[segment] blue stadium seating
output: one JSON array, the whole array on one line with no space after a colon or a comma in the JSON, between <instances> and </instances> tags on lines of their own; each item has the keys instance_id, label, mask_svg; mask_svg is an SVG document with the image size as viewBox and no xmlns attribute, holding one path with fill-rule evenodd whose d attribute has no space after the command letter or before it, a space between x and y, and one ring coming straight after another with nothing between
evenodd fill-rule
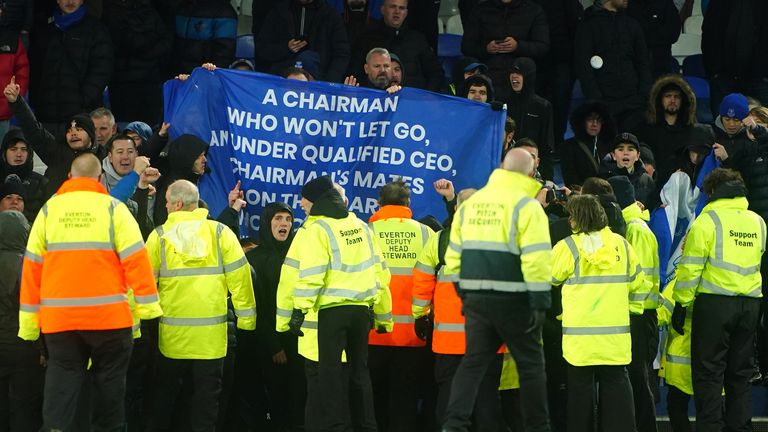
<instances>
[{"instance_id":1,"label":"blue stadium seating","mask_svg":"<svg viewBox=\"0 0 768 432\"><path fill-rule=\"evenodd\" d=\"M459 57L462 55L461 50L461 46L462 36L460 35L448 34L444 33L438 35L438 57Z\"/></svg>"},{"instance_id":2,"label":"blue stadium seating","mask_svg":"<svg viewBox=\"0 0 768 432\"><path fill-rule=\"evenodd\" d=\"M669 72L672 73L679 74L680 72L680 65L677 59L673 57L671 57L670 66Z\"/></svg>"},{"instance_id":3,"label":"blue stadium seating","mask_svg":"<svg viewBox=\"0 0 768 432\"><path fill-rule=\"evenodd\" d=\"M255 47L254 36L251 34L246 34L237 37L236 44L236 50L235 57L239 59L246 59L254 61L255 57Z\"/></svg>"},{"instance_id":4,"label":"blue stadium seating","mask_svg":"<svg viewBox=\"0 0 768 432\"><path fill-rule=\"evenodd\" d=\"M704 78L706 78L706 75L703 63L703 55L699 54L687 56L683 61L683 75Z\"/></svg>"},{"instance_id":5,"label":"blue stadium seating","mask_svg":"<svg viewBox=\"0 0 768 432\"><path fill-rule=\"evenodd\" d=\"M684 76L683 78L686 80L693 90L697 100L697 118L700 123L712 123L714 120L710 108L710 90L708 81L703 78L692 76Z\"/></svg>"}]
</instances>

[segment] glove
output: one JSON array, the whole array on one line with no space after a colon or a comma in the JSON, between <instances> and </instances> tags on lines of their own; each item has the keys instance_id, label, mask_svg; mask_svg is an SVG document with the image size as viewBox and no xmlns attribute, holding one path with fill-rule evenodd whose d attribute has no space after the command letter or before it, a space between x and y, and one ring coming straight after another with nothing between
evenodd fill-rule
<instances>
[{"instance_id":1,"label":"glove","mask_svg":"<svg viewBox=\"0 0 768 432\"><path fill-rule=\"evenodd\" d=\"M431 334L433 330L433 323L429 316L425 315L415 320L414 329L415 333L420 340L426 341Z\"/></svg>"},{"instance_id":2,"label":"glove","mask_svg":"<svg viewBox=\"0 0 768 432\"><path fill-rule=\"evenodd\" d=\"M379 334L383 334L387 333L387 331L386 327L382 324L377 327L376 328L376 333Z\"/></svg>"},{"instance_id":3,"label":"glove","mask_svg":"<svg viewBox=\"0 0 768 432\"><path fill-rule=\"evenodd\" d=\"M545 310L539 309L535 309L531 311L531 316L528 329L527 328L526 333L530 333L542 327L543 324L546 318L546 314Z\"/></svg>"},{"instance_id":4,"label":"glove","mask_svg":"<svg viewBox=\"0 0 768 432\"><path fill-rule=\"evenodd\" d=\"M504 107L504 103L502 102L496 101L492 101L490 104L492 109L495 111L502 111Z\"/></svg>"},{"instance_id":5,"label":"glove","mask_svg":"<svg viewBox=\"0 0 768 432\"><path fill-rule=\"evenodd\" d=\"M671 319L671 326L679 335L684 335L684 324L686 316L686 308L681 305L680 303L676 303L673 312Z\"/></svg>"},{"instance_id":6,"label":"glove","mask_svg":"<svg viewBox=\"0 0 768 432\"><path fill-rule=\"evenodd\" d=\"M304 336L304 332L300 330L305 318L305 314L299 309L294 309L291 318L289 322L289 333L298 337Z\"/></svg>"}]
</instances>

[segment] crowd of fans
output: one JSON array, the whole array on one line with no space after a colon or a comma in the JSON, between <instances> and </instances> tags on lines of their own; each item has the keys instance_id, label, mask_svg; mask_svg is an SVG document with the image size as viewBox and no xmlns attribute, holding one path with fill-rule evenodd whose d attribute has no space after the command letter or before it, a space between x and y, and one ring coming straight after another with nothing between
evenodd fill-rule
<instances>
[{"instance_id":1,"label":"crowd of fans","mask_svg":"<svg viewBox=\"0 0 768 432\"><path fill-rule=\"evenodd\" d=\"M671 46L681 33L681 16L673 0L598 0L585 10L578 0L461 0L463 26L462 53L448 77L436 53L438 0L290 0L253 2L254 54L246 58L236 58L237 15L228 0L6 0L0 4L0 83L5 84L0 110L0 211L21 211L31 225L44 204L66 180L74 157L90 151L103 161L103 184L112 196L127 204L146 238L167 219L166 188L178 179L195 183L210 170L206 163L207 143L191 134L168 140L169 123L162 123L162 83L175 77L185 79L197 65L274 73L290 79L328 81L392 91L404 86L463 97L507 111L503 148L522 147L536 158L536 177L546 186L538 197L553 215L563 211L558 193L597 190L613 231L622 232L625 195L596 183L596 178L626 177L634 189L633 199L648 211L666 204L660 196L672 174L682 170L694 185L705 158L712 152L722 164L743 174L751 210L768 218L768 107L768 59L761 50L768 44L768 4L761 1L710 0L705 13L702 40L703 59L710 86L714 124L701 124L697 118L697 99L686 79L671 69ZM225 375L225 395L221 403L219 430L262 430L270 412L275 430L288 430L301 415L301 396L281 387L303 387L301 367L296 365L296 340L274 333L275 304L273 300L280 266L268 252L284 256L292 234L276 241L272 216L289 213L285 224L290 227L292 208L267 207L255 252L249 255L259 277L269 281L256 293L260 320L255 334L232 330L228 355L233 374ZM1 349L10 349L27 375L13 376L16 366L0 366L2 385L18 388L19 383L34 383L17 395L21 405L0 406L1 422L19 406L30 410L41 396L42 360L23 363L38 346L20 344L8 329L18 305L3 298ZM148 370L128 393L129 429L141 430L142 390L151 391ZM238 213L245 204L238 183L228 195L229 205L217 219L239 234ZM23 242L0 224L2 246L23 253ZM151 358L152 330L147 328L134 353ZM40 414L31 410L15 430L33 430ZM760 374L768 372L768 344L760 337ZM587 102L571 107L571 91L577 79ZM435 189L451 203L456 194L441 181ZM34 170L35 155L48 166L44 176ZM3 295L12 299L19 287L4 287ZM560 168L562 185L555 186L556 166ZM564 139L568 120L574 135ZM103 107L107 88L110 109Z\"/></svg>"}]
</instances>

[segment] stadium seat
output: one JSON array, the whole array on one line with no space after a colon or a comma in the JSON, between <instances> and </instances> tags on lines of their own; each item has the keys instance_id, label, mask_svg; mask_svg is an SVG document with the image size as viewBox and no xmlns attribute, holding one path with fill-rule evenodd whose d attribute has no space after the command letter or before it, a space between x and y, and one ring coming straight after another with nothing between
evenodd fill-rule
<instances>
[{"instance_id":1,"label":"stadium seat","mask_svg":"<svg viewBox=\"0 0 768 432\"><path fill-rule=\"evenodd\" d=\"M703 16L699 15L692 15L685 20L683 27L683 33L700 35L702 34L702 30Z\"/></svg>"},{"instance_id":2,"label":"stadium seat","mask_svg":"<svg viewBox=\"0 0 768 432\"><path fill-rule=\"evenodd\" d=\"M111 109L111 101L109 89L108 87L105 87L103 91L102 97L102 101L103 107L110 109Z\"/></svg>"},{"instance_id":3,"label":"stadium seat","mask_svg":"<svg viewBox=\"0 0 768 432\"><path fill-rule=\"evenodd\" d=\"M685 76L683 77L688 83L696 96L697 102L697 118L700 123L712 123L714 120L710 108L710 90L708 81L702 78L693 76Z\"/></svg>"},{"instance_id":4,"label":"stadium seat","mask_svg":"<svg viewBox=\"0 0 768 432\"><path fill-rule=\"evenodd\" d=\"M444 33L438 35L438 57L459 57L462 55L461 50L461 44L462 36L460 35Z\"/></svg>"},{"instance_id":5,"label":"stadium seat","mask_svg":"<svg viewBox=\"0 0 768 432\"><path fill-rule=\"evenodd\" d=\"M448 18L446 22L446 28L445 33L450 34L459 35L463 35L463 27L460 15L455 15Z\"/></svg>"},{"instance_id":6,"label":"stadium seat","mask_svg":"<svg viewBox=\"0 0 768 432\"><path fill-rule=\"evenodd\" d=\"M683 61L683 75L704 78L706 78L706 75L703 63L703 55L699 54L686 57Z\"/></svg>"},{"instance_id":7,"label":"stadium seat","mask_svg":"<svg viewBox=\"0 0 768 432\"><path fill-rule=\"evenodd\" d=\"M443 34L441 33L445 33L445 23L441 17L438 17L437 20L438 33Z\"/></svg>"},{"instance_id":8,"label":"stadium seat","mask_svg":"<svg viewBox=\"0 0 768 432\"><path fill-rule=\"evenodd\" d=\"M679 61L688 56L692 55L701 54L701 35L682 33L677 42L672 45L672 55Z\"/></svg>"},{"instance_id":9,"label":"stadium seat","mask_svg":"<svg viewBox=\"0 0 768 432\"><path fill-rule=\"evenodd\" d=\"M241 58L246 59L253 61L255 58L255 49L254 36L251 34L245 34L237 37L236 44L236 50L235 57L239 59Z\"/></svg>"}]
</instances>

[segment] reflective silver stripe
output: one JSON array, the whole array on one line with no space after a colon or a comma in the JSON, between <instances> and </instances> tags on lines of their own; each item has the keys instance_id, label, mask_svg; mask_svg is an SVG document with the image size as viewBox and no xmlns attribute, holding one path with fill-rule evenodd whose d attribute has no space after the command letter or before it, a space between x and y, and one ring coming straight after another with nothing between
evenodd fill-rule
<instances>
[{"instance_id":1,"label":"reflective silver stripe","mask_svg":"<svg viewBox=\"0 0 768 432\"><path fill-rule=\"evenodd\" d=\"M20 311L25 312L31 313L35 313L39 312L40 306L41 305L30 305L21 303L19 309Z\"/></svg>"},{"instance_id":2,"label":"reflective silver stripe","mask_svg":"<svg viewBox=\"0 0 768 432\"><path fill-rule=\"evenodd\" d=\"M112 244L108 242L57 242L55 243L50 243L46 246L48 251L58 251L81 250L115 250Z\"/></svg>"},{"instance_id":3,"label":"reflective silver stripe","mask_svg":"<svg viewBox=\"0 0 768 432\"><path fill-rule=\"evenodd\" d=\"M394 315L392 317L395 323L402 324L411 324L415 322L415 320L412 315Z\"/></svg>"},{"instance_id":4,"label":"reflective silver stripe","mask_svg":"<svg viewBox=\"0 0 768 432\"><path fill-rule=\"evenodd\" d=\"M420 262L417 262L414 267L414 269L416 269L422 272L429 274L434 274L434 268Z\"/></svg>"},{"instance_id":5,"label":"reflective silver stripe","mask_svg":"<svg viewBox=\"0 0 768 432\"><path fill-rule=\"evenodd\" d=\"M239 309L235 308L234 311L237 317L244 317L255 316L256 314L256 308Z\"/></svg>"},{"instance_id":6,"label":"reflective silver stripe","mask_svg":"<svg viewBox=\"0 0 768 432\"><path fill-rule=\"evenodd\" d=\"M135 332L139 331L141 327L140 323L135 323L137 324L133 324L132 329L133 332Z\"/></svg>"},{"instance_id":7,"label":"reflective silver stripe","mask_svg":"<svg viewBox=\"0 0 768 432\"><path fill-rule=\"evenodd\" d=\"M42 211L45 217L49 216L48 215L47 203L42 207Z\"/></svg>"},{"instance_id":8,"label":"reflective silver stripe","mask_svg":"<svg viewBox=\"0 0 768 432\"><path fill-rule=\"evenodd\" d=\"M453 323L444 323L436 322L434 325L434 331L453 332L465 332L465 325L460 323L459 324Z\"/></svg>"},{"instance_id":9,"label":"reflective silver stripe","mask_svg":"<svg viewBox=\"0 0 768 432\"><path fill-rule=\"evenodd\" d=\"M551 284L552 285L557 286L561 285L566 281L560 281L553 278L552 277Z\"/></svg>"},{"instance_id":10,"label":"reflective silver stripe","mask_svg":"<svg viewBox=\"0 0 768 432\"><path fill-rule=\"evenodd\" d=\"M430 236L430 232L432 232L431 228L423 224L420 224L421 231L422 237L422 248L425 246Z\"/></svg>"},{"instance_id":11,"label":"reflective silver stripe","mask_svg":"<svg viewBox=\"0 0 768 432\"><path fill-rule=\"evenodd\" d=\"M330 269L349 273L365 271L375 265L374 251L369 229L360 221L360 225L367 239L370 253L370 258L358 264L348 265L343 263L340 248L331 228L325 220L319 220L315 223L322 228L326 233L328 237L331 249L331 256Z\"/></svg>"},{"instance_id":12,"label":"reflective silver stripe","mask_svg":"<svg viewBox=\"0 0 768 432\"><path fill-rule=\"evenodd\" d=\"M50 307L60 307L83 306L97 306L127 302L127 295L123 294L94 297L68 298L42 298L40 301L40 305Z\"/></svg>"},{"instance_id":13,"label":"reflective silver stripe","mask_svg":"<svg viewBox=\"0 0 768 432\"><path fill-rule=\"evenodd\" d=\"M202 318L178 318L163 316L160 317L160 323L162 324L176 326L206 326L223 324L227 322L227 315L221 315L221 316Z\"/></svg>"},{"instance_id":14,"label":"reflective silver stripe","mask_svg":"<svg viewBox=\"0 0 768 432\"><path fill-rule=\"evenodd\" d=\"M418 306L421 307L425 307L431 304L432 303L431 300L424 300L413 297L412 300L412 305Z\"/></svg>"},{"instance_id":15,"label":"reflective silver stripe","mask_svg":"<svg viewBox=\"0 0 768 432\"><path fill-rule=\"evenodd\" d=\"M143 241L139 241L119 252L119 257L121 261L125 259L144 248L144 244Z\"/></svg>"},{"instance_id":16,"label":"reflective silver stripe","mask_svg":"<svg viewBox=\"0 0 768 432\"><path fill-rule=\"evenodd\" d=\"M607 326L603 327L563 327L563 335L605 335L626 334L630 334L630 326Z\"/></svg>"},{"instance_id":17,"label":"reflective silver stripe","mask_svg":"<svg viewBox=\"0 0 768 432\"><path fill-rule=\"evenodd\" d=\"M389 266L390 273L393 275L406 276L411 276L413 273L413 268L411 267L395 267Z\"/></svg>"},{"instance_id":18,"label":"reflective silver stripe","mask_svg":"<svg viewBox=\"0 0 768 432\"><path fill-rule=\"evenodd\" d=\"M43 259L42 256L33 253L27 250L25 253L25 257L31 261L39 263L43 263Z\"/></svg>"},{"instance_id":19,"label":"reflective silver stripe","mask_svg":"<svg viewBox=\"0 0 768 432\"><path fill-rule=\"evenodd\" d=\"M551 289L551 284L548 282L526 282L526 284L528 291L550 291Z\"/></svg>"},{"instance_id":20,"label":"reflective silver stripe","mask_svg":"<svg viewBox=\"0 0 768 432\"><path fill-rule=\"evenodd\" d=\"M706 213L711 219L715 226L715 258L723 261L723 244L724 236L722 223L718 215L714 211L710 211Z\"/></svg>"},{"instance_id":21,"label":"reflective silver stripe","mask_svg":"<svg viewBox=\"0 0 768 432\"><path fill-rule=\"evenodd\" d=\"M680 281L678 280L675 285L676 290L677 289L688 289L697 287L699 284L700 279L696 279L694 280L684 281Z\"/></svg>"},{"instance_id":22,"label":"reflective silver stripe","mask_svg":"<svg viewBox=\"0 0 768 432\"><path fill-rule=\"evenodd\" d=\"M376 313L375 315L375 319L379 321L387 321L392 320L393 317L391 313L387 313L381 314Z\"/></svg>"},{"instance_id":23,"label":"reflective silver stripe","mask_svg":"<svg viewBox=\"0 0 768 432\"><path fill-rule=\"evenodd\" d=\"M138 304L147 304L157 302L159 301L159 297L158 294L151 294L149 295L134 295L135 302Z\"/></svg>"},{"instance_id":24,"label":"reflective silver stripe","mask_svg":"<svg viewBox=\"0 0 768 432\"><path fill-rule=\"evenodd\" d=\"M449 244L449 248L455 252L459 254L460 254L462 250L462 246L458 245L459 244L452 242L454 241L450 241Z\"/></svg>"},{"instance_id":25,"label":"reflective silver stripe","mask_svg":"<svg viewBox=\"0 0 768 432\"><path fill-rule=\"evenodd\" d=\"M679 264L682 265L684 264L689 265L702 265L706 264L707 260L707 257L689 256L684 256L680 259Z\"/></svg>"},{"instance_id":26,"label":"reflective silver stripe","mask_svg":"<svg viewBox=\"0 0 768 432\"><path fill-rule=\"evenodd\" d=\"M302 323L301 328L304 329L309 329L316 330L318 327L318 322L316 321L306 321L306 320Z\"/></svg>"},{"instance_id":27,"label":"reflective silver stripe","mask_svg":"<svg viewBox=\"0 0 768 432\"><path fill-rule=\"evenodd\" d=\"M109 223L109 240L110 244L115 245L115 237L114 214L114 210L121 202L113 198L110 203L108 211L110 220Z\"/></svg>"},{"instance_id":28,"label":"reflective silver stripe","mask_svg":"<svg viewBox=\"0 0 768 432\"><path fill-rule=\"evenodd\" d=\"M528 245L522 248L521 249L521 255L537 252L544 251L551 251L551 243L536 243L536 244Z\"/></svg>"},{"instance_id":29,"label":"reflective silver stripe","mask_svg":"<svg viewBox=\"0 0 768 432\"><path fill-rule=\"evenodd\" d=\"M731 263L715 258L709 258L709 263L714 267L731 272L736 273L742 276L748 276L760 271L760 265L745 267Z\"/></svg>"},{"instance_id":30,"label":"reflective silver stripe","mask_svg":"<svg viewBox=\"0 0 768 432\"><path fill-rule=\"evenodd\" d=\"M626 274L629 278L628 282L633 282L636 277L639 272L639 264L637 267L637 272L634 276L630 275L630 271L631 271L630 267L629 252L629 245L626 239L622 238L623 243L625 251L625 255L624 255L626 262Z\"/></svg>"},{"instance_id":31,"label":"reflective silver stripe","mask_svg":"<svg viewBox=\"0 0 768 432\"><path fill-rule=\"evenodd\" d=\"M322 295L327 296L338 297L362 301L375 296L378 290L377 288L372 288L368 290L362 292L350 289L336 288L327 288L322 290Z\"/></svg>"},{"instance_id":32,"label":"reflective silver stripe","mask_svg":"<svg viewBox=\"0 0 768 432\"><path fill-rule=\"evenodd\" d=\"M755 297L755 298L759 297L761 293L761 289L759 287L755 290L749 293L743 294L737 293L727 289L714 284L704 279L701 279L700 287L706 289L715 294L726 296L738 296Z\"/></svg>"},{"instance_id":33,"label":"reflective silver stripe","mask_svg":"<svg viewBox=\"0 0 768 432\"><path fill-rule=\"evenodd\" d=\"M294 297L315 297L319 295L320 291L319 287L314 289L294 289Z\"/></svg>"},{"instance_id":34,"label":"reflective silver stripe","mask_svg":"<svg viewBox=\"0 0 768 432\"><path fill-rule=\"evenodd\" d=\"M509 252L508 245L503 243L488 241L469 240L462 243L462 250L473 250L488 251L505 252L505 253Z\"/></svg>"},{"instance_id":35,"label":"reflective silver stripe","mask_svg":"<svg viewBox=\"0 0 768 432\"><path fill-rule=\"evenodd\" d=\"M242 257L236 261L229 264L224 265L224 272L231 272L240 268L246 265L248 262L245 256Z\"/></svg>"},{"instance_id":36,"label":"reflective silver stripe","mask_svg":"<svg viewBox=\"0 0 768 432\"><path fill-rule=\"evenodd\" d=\"M159 273L160 277L178 277L197 276L214 275L218 275L222 274L220 267L202 267L200 268L189 268L171 269L167 269L161 268Z\"/></svg>"},{"instance_id":37,"label":"reflective silver stripe","mask_svg":"<svg viewBox=\"0 0 768 432\"><path fill-rule=\"evenodd\" d=\"M668 299L664 297L661 297L660 301L662 306L669 312L672 313L674 309L674 304Z\"/></svg>"},{"instance_id":38,"label":"reflective silver stripe","mask_svg":"<svg viewBox=\"0 0 768 432\"><path fill-rule=\"evenodd\" d=\"M331 268L335 270L339 270L338 266L342 264L341 252L337 241L335 236L333 233L331 228L325 220L319 219L314 223L325 231L328 238L331 250Z\"/></svg>"},{"instance_id":39,"label":"reflective silver stripe","mask_svg":"<svg viewBox=\"0 0 768 432\"><path fill-rule=\"evenodd\" d=\"M278 307L276 310L276 314L277 316L286 317L291 317L293 312L292 310L282 309Z\"/></svg>"},{"instance_id":40,"label":"reflective silver stripe","mask_svg":"<svg viewBox=\"0 0 768 432\"><path fill-rule=\"evenodd\" d=\"M641 267L640 269L646 276L655 278L659 278L660 271L659 267Z\"/></svg>"},{"instance_id":41,"label":"reflective silver stripe","mask_svg":"<svg viewBox=\"0 0 768 432\"><path fill-rule=\"evenodd\" d=\"M525 292L529 289L525 282L515 282L478 279L460 279L461 289L479 289L477 290L488 289L497 291L514 292Z\"/></svg>"},{"instance_id":42,"label":"reflective silver stripe","mask_svg":"<svg viewBox=\"0 0 768 432\"><path fill-rule=\"evenodd\" d=\"M329 265L325 264L320 266L312 267L304 269L299 271L299 277L302 278L318 275L326 273Z\"/></svg>"},{"instance_id":43,"label":"reflective silver stripe","mask_svg":"<svg viewBox=\"0 0 768 432\"><path fill-rule=\"evenodd\" d=\"M164 231L163 226L161 225L154 230L157 235L159 240L160 250L160 266L159 270L156 275L156 280L160 278L161 273L167 268L166 254L165 249L165 241L163 237Z\"/></svg>"},{"instance_id":44,"label":"reflective silver stripe","mask_svg":"<svg viewBox=\"0 0 768 432\"><path fill-rule=\"evenodd\" d=\"M648 298L650 293L631 293L629 296L629 300L635 302L644 302Z\"/></svg>"},{"instance_id":45,"label":"reflective silver stripe","mask_svg":"<svg viewBox=\"0 0 768 432\"><path fill-rule=\"evenodd\" d=\"M459 280L458 275L445 274L441 272L440 272L436 278L436 282L458 282Z\"/></svg>"},{"instance_id":46,"label":"reflective silver stripe","mask_svg":"<svg viewBox=\"0 0 768 432\"><path fill-rule=\"evenodd\" d=\"M567 280L569 284L597 284L620 283L630 283L630 277L626 275L599 275L597 276L593 276L573 277Z\"/></svg>"},{"instance_id":47,"label":"reflective silver stripe","mask_svg":"<svg viewBox=\"0 0 768 432\"><path fill-rule=\"evenodd\" d=\"M221 269L223 274L226 271L223 260L223 256L221 248L221 243L220 241L222 233L226 226L218 222L216 229L216 243L218 258L218 265Z\"/></svg>"},{"instance_id":48,"label":"reflective silver stripe","mask_svg":"<svg viewBox=\"0 0 768 432\"><path fill-rule=\"evenodd\" d=\"M691 358L682 356L679 356L668 354L667 353L666 358L667 362L669 363L685 365L691 366Z\"/></svg>"},{"instance_id":49,"label":"reflective silver stripe","mask_svg":"<svg viewBox=\"0 0 768 432\"><path fill-rule=\"evenodd\" d=\"M579 267L579 263L580 257L578 248L573 237L574 236L570 236L565 238L565 242L569 249L573 257L574 261L574 272L573 277L578 278L580 273Z\"/></svg>"},{"instance_id":50,"label":"reflective silver stripe","mask_svg":"<svg viewBox=\"0 0 768 432\"><path fill-rule=\"evenodd\" d=\"M661 298L662 297L658 294L651 292L646 299L646 302L650 301L656 304L658 304Z\"/></svg>"},{"instance_id":51,"label":"reflective silver stripe","mask_svg":"<svg viewBox=\"0 0 768 432\"><path fill-rule=\"evenodd\" d=\"M283 265L297 269L299 269L300 265L299 261L295 259L287 257L286 257L283 263Z\"/></svg>"},{"instance_id":52,"label":"reflective silver stripe","mask_svg":"<svg viewBox=\"0 0 768 432\"><path fill-rule=\"evenodd\" d=\"M511 219L510 224L510 228L508 240L508 251L514 254L519 255L521 254L520 248L518 247L517 240L517 223L519 219L519 214L522 208L529 203L535 201L534 198L524 197L516 204L513 210Z\"/></svg>"},{"instance_id":53,"label":"reflective silver stripe","mask_svg":"<svg viewBox=\"0 0 768 432\"><path fill-rule=\"evenodd\" d=\"M763 217L758 217L758 221L761 229L761 250L764 254L766 247L766 230L765 221L761 218Z\"/></svg>"},{"instance_id":54,"label":"reflective silver stripe","mask_svg":"<svg viewBox=\"0 0 768 432\"><path fill-rule=\"evenodd\" d=\"M639 275L642 271L642 269L639 264L637 264L635 270L635 271L629 278L629 282L633 282Z\"/></svg>"}]
</instances>

